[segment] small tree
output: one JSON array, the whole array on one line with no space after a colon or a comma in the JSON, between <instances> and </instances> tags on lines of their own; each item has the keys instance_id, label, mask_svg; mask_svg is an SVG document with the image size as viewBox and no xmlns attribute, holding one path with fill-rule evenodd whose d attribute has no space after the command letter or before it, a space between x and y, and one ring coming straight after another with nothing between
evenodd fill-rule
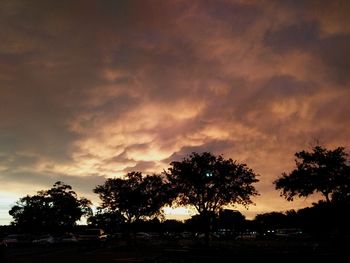
<instances>
[{"instance_id":1,"label":"small tree","mask_svg":"<svg viewBox=\"0 0 350 263\"><path fill-rule=\"evenodd\" d=\"M291 173L283 173L281 177L274 181L275 186L277 190L281 190L281 196L285 197L288 201L292 201L295 196L302 197L306 197L316 192L318 192L322 194L327 202L336 201L349 201L350 197L350 174L348 154L346 153L344 148L339 147L334 150L328 150L321 146L314 146L311 152L303 151L295 153L296 159L296 167Z\"/></svg>"},{"instance_id":2,"label":"small tree","mask_svg":"<svg viewBox=\"0 0 350 263\"><path fill-rule=\"evenodd\" d=\"M33 232L52 231L56 232L70 230L81 217L85 215L89 215L92 213L90 208L91 202L85 198L78 198L70 185L67 185L62 182L58 181L53 186L51 189L44 191L39 191L36 195L30 196L28 195L20 199L11 209L8 213L14 218L13 224L26 231Z\"/></svg>"},{"instance_id":3,"label":"small tree","mask_svg":"<svg viewBox=\"0 0 350 263\"><path fill-rule=\"evenodd\" d=\"M143 177L140 172L131 172L126 175L124 179L118 178L109 179L102 185L97 186L93 191L98 194L102 202L101 204L101 208L111 212L117 212L123 215L127 223L130 224L133 222L142 218L150 218L158 216L161 214L161 208L166 204L167 200L166 194L164 190L165 184L164 184L161 176L157 175Z\"/></svg>"},{"instance_id":4,"label":"small tree","mask_svg":"<svg viewBox=\"0 0 350 263\"><path fill-rule=\"evenodd\" d=\"M218 213L223 206L228 205L241 204L245 206L252 204L251 197L257 195L257 192L252 184L258 182L256 178L256 174L244 164L241 164L231 159L226 160L220 155L217 157L208 152L205 152L201 154L193 153L179 162L172 162L167 174L168 181L174 195L176 197L175 202L179 205L192 206L196 209L200 216L204 218L207 223L207 229L205 229L207 240L210 226L210 216L214 213Z\"/></svg>"}]
</instances>

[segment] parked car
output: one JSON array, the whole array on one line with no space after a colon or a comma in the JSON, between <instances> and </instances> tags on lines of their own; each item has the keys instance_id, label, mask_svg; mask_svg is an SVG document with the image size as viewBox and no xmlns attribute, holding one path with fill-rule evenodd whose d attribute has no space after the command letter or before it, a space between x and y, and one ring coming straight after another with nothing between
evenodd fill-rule
<instances>
[{"instance_id":1,"label":"parked car","mask_svg":"<svg viewBox=\"0 0 350 263\"><path fill-rule=\"evenodd\" d=\"M69 243L74 244L78 242L78 240L74 234L70 233L67 233L63 234L63 235L59 237L59 242L64 244Z\"/></svg>"},{"instance_id":2,"label":"parked car","mask_svg":"<svg viewBox=\"0 0 350 263\"><path fill-rule=\"evenodd\" d=\"M116 233L108 234L108 239L115 240L120 240L124 238L124 234L120 232L114 232Z\"/></svg>"},{"instance_id":3,"label":"parked car","mask_svg":"<svg viewBox=\"0 0 350 263\"><path fill-rule=\"evenodd\" d=\"M297 228L286 228L282 229L277 229L275 233L275 236L278 238L299 238L303 236L303 233L301 229Z\"/></svg>"},{"instance_id":4,"label":"parked car","mask_svg":"<svg viewBox=\"0 0 350 263\"><path fill-rule=\"evenodd\" d=\"M253 231L249 231L251 232L246 232L242 233L235 238L235 240L253 240L257 239L257 232Z\"/></svg>"},{"instance_id":5,"label":"parked car","mask_svg":"<svg viewBox=\"0 0 350 263\"><path fill-rule=\"evenodd\" d=\"M45 235L40 236L32 241L33 244L42 245L50 245L56 243L57 243L57 239L52 236L52 235L47 234Z\"/></svg>"},{"instance_id":6,"label":"parked car","mask_svg":"<svg viewBox=\"0 0 350 263\"><path fill-rule=\"evenodd\" d=\"M93 243L104 242L107 240L107 236L103 230L101 229L86 229L86 230L81 232L77 234L77 238L78 242L89 243Z\"/></svg>"},{"instance_id":7,"label":"parked car","mask_svg":"<svg viewBox=\"0 0 350 263\"><path fill-rule=\"evenodd\" d=\"M211 232L209 233L208 234L209 239L218 239L221 237L216 233ZM204 239L206 238L206 234L204 233L196 233L196 238L199 239Z\"/></svg>"},{"instance_id":8,"label":"parked car","mask_svg":"<svg viewBox=\"0 0 350 263\"><path fill-rule=\"evenodd\" d=\"M29 236L22 234L10 234L5 237L2 242L4 246L11 247L15 246L19 246L26 245L31 243Z\"/></svg>"},{"instance_id":9,"label":"parked car","mask_svg":"<svg viewBox=\"0 0 350 263\"><path fill-rule=\"evenodd\" d=\"M193 238L193 234L194 233L185 231L180 233L180 237L184 239L189 239Z\"/></svg>"},{"instance_id":10,"label":"parked car","mask_svg":"<svg viewBox=\"0 0 350 263\"><path fill-rule=\"evenodd\" d=\"M6 247L7 245L2 238L0 241L0 248Z\"/></svg>"},{"instance_id":11,"label":"parked car","mask_svg":"<svg viewBox=\"0 0 350 263\"><path fill-rule=\"evenodd\" d=\"M149 240L151 239L151 235L145 232L137 232L135 235L136 239L145 240Z\"/></svg>"}]
</instances>

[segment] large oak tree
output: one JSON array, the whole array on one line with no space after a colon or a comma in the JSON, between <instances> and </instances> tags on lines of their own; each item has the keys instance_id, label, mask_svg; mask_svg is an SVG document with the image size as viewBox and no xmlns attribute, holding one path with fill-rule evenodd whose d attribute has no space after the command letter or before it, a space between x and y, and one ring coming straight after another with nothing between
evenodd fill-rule
<instances>
[{"instance_id":1,"label":"large oak tree","mask_svg":"<svg viewBox=\"0 0 350 263\"><path fill-rule=\"evenodd\" d=\"M252 203L251 197L257 195L257 191L252 184L258 182L256 175L246 164L242 164L230 159L224 159L222 155L216 156L208 152L204 152L200 154L195 152L180 161L172 162L167 172L166 172L172 194L175 198L176 205L193 206L202 218L208 218L212 215L219 212L222 207L228 205L240 204L247 206ZM208 233L209 229L204 230Z\"/></svg>"},{"instance_id":2,"label":"large oak tree","mask_svg":"<svg viewBox=\"0 0 350 263\"><path fill-rule=\"evenodd\" d=\"M289 173L283 173L281 177L274 181L276 189L281 191L281 196L285 197L287 200L292 201L295 196L302 197L306 197L317 192L323 195L327 203L334 202L339 202L350 201L350 171L348 154L343 147L339 147L333 150L329 150L321 146L314 146L311 151L302 151L295 154L296 158L295 160L296 168Z\"/></svg>"}]
</instances>

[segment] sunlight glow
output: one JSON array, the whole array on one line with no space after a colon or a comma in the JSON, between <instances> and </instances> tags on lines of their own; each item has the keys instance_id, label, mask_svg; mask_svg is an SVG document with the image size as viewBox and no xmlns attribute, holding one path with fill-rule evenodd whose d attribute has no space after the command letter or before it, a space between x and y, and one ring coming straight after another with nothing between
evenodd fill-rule
<instances>
[{"instance_id":1,"label":"sunlight glow","mask_svg":"<svg viewBox=\"0 0 350 263\"><path fill-rule=\"evenodd\" d=\"M7 213L16 202L19 198L19 195L12 193L4 192L0 192L0 225L4 225L9 223L12 219L12 217Z\"/></svg>"}]
</instances>

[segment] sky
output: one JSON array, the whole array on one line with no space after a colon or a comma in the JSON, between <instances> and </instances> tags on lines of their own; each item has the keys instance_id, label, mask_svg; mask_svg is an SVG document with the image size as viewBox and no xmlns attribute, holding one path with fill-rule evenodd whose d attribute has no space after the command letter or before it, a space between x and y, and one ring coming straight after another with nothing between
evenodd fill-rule
<instances>
[{"instance_id":1,"label":"sky","mask_svg":"<svg viewBox=\"0 0 350 263\"><path fill-rule=\"evenodd\" d=\"M335 1L191 0L146 0L92 1L0 0L0 224L8 224L11 219L7 211L21 197L52 186L57 179L70 184L77 193L90 199L98 206L99 199L91 190L109 178L122 176L131 171L140 171L147 175L168 169L170 162L179 160L192 152L208 151L245 163L258 174L260 182L255 185L260 194L249 209L236 207L250 219L257 213L288 210L309 206L318 197L298 199L292 202L285 201L274 188L272 182L283 173L294 168L294 153L320 143L326 147L350 146L350 1ZM182 208L176 211L167 211L169 217L185 218L188 210Z\"/></svg>"}]
</instances>

